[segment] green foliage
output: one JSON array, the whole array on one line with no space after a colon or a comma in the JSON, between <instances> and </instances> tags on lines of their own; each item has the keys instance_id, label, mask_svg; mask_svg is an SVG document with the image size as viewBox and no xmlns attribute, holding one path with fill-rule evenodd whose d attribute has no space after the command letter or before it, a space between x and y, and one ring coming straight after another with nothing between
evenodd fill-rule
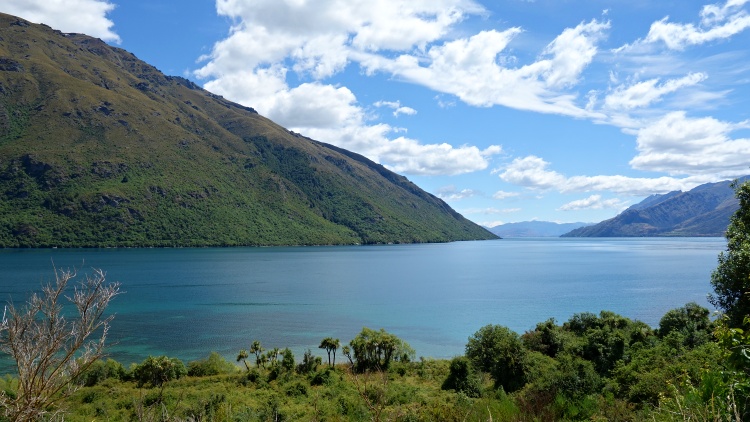
<instances>
[{"instance_id":1,"label":"green foliage","mask_svg":"<svg viewBox=\"0 0 750 422\"><path fill-rule=\"evenodd\" d=\"M491 374L497 385L502 387L508 392L512 392L521 388L525 383L523 362L527 351L523 345L519 335L506 327L497 325L486 325L470 337L466 346L466 355L477 369Z\"/></svg>"},{"instance_id":2,"label":"green foliage","mask_svg":"<svg viewBox=\"0 0 750 422\"><path fill-rule=\"evenodd\" d=\"M127 376L127 372L123 365L112 359L107 359L106 361L100 360L96 361L89 367L87 371L83 373L80 379L85 386L94 386L108 379L124 380Z\"/></svg>"},{"instance_id":3,"label":"green foliage","mask_svg":"<svg viewBox=\"0 0 750 422\"><path fill-rule=\"evenodd\" d=\"M311 350L307 349L303 355L302 362L297 366L296 371L301 374L309 374L315 371L318 366L322 364L322 359L319 357L313 356Z\"/></svg>"},{"instance_id":4,"label":"green foliage","mask_svg":"<svg viewBox=\"0 0 750 422\"><path fill-rule=\"evenodd\" d=\"M676 332L680 333L684 338L687 346L694 347L706 343L712 339L713 326L709 318L709 310L691 302L680 308L674 309L669 311L661 318L658 333L659 337L663 338L671 333Z\"/></svg>"},{"instance_id":5,"label":"green foliage","mask_svg":"<svg viewBox=\"0 0 750 422\"><path fill-rule=\"evenodd\" d=\"M132 376L139 386L148 384L153 387L158 387L169 381L175 380L187 375L187 369L181 360L174 358L170 358L166 356L155 357L149 356L140 364L135 367L132 371Z\"/></svg>"},{"instance_id":6,"label":"green foliage","mask_svg":"<svg viewBox=\"0 0 750 422\"><path fill-rule=\"evenodd\" d=\"M741 327L745 316L750 315L750 297L747 293L750 288L750 182L746 181L742 183L736 181L733 185L735 194L739 201L739 208L732 217L726 232L727 244L727 250L719 255L718 264L711 277L711 283L715 291L709 298L710 303L724 311L728 317L729 327Z\"/></svg>"},{"instance_id":7,"label":"green foliage","mask_svg":"<svg viewBox=\"0 0 750 422\"><path fill-rule=\"evenodd\" d=\"M476 375L468 358L462 356L453 358L450 363L450 373L440 388L447 390L453 390L464 394L468 397L476 398L481 395L481 385L478 376Z\"/></svg>"},{"instance_id":8,"label":"green foliage","mask_svg":"<svg viewBox=\"0 0 750 422\"><path fill-rule=\"evenodd\" d=\"M364 327L356 337L350 341L350 346L354 356L353 361L355 369L360 372L387 370L392 361L397 361L408 362L414 355L414 351L407 343L396 336L387 332L383 329L377 331Z\"/></svg>"},{"instance_id":9,"label":"green foliage","mask_svg":"<svg viewBox=\"0 0 750 422\"><path fill-rule=\"evenodd\" d=\"M294 356L292 352L289 348L282 349L281 356L282 354L281 366L284 371L290 372L294 370L295 366L295 360Z\"/></svg>"},{"instance_id":10,"label":"green foliage","mask_svg":"<svg viewBox=\"0 0 750 422\"><path fill-rule=\"evenodd\" d=\"M570 335L565 332L560 326L556 325L555 320L551 318L544 322L537 324L535 330L526 332L522 337L523 344L527 349L539 352L554 358L558 353L562 352L571 341Z\"/></svg>"},{"instance_id":11,"label":"green foliage","mask_svg":"<svg viewBox=\"0 0 750 422\"><path fill-rule=\"evenodd\" d=\"M222 357L221 355L216 352L211 352L206 359L198 360L189 362L187 368L187 375L192 376L208 376L224 374L230 374L236 372L237 370L236 366Z\"/></svg>"}]
</instances>

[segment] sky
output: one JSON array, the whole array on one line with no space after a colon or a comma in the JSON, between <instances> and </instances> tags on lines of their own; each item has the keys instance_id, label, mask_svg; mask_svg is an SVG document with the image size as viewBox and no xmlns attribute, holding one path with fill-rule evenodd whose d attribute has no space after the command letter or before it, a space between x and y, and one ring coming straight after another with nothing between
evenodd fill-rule
<instances>
[{"instance_id":1,"label":"sky","mask_svg":"<svg viewBox=\"0 0 750 422\"><path fill-rule=\"evenodd\" d=\"M683 0L167 0L2 0L0 11L67 32L85 33L129 51L167 74L187 77L212 92L249 107L295 132L360 153L403 175L427 191L438 196L470 220L488 226L519 221L600 222L647 197L750 174L750 0L703 1Z\"/></svg>"}]
</instances>

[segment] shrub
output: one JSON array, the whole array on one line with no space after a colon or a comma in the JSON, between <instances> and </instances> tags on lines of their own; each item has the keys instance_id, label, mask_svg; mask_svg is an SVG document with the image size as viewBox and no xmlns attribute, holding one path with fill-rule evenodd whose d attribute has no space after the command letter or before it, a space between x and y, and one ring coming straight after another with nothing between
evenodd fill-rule
<instances>
[{"instance_id":1,"label":"shrub","mask_svg":"<svg viewBox=\"0 0 750 422\"><path fill-rule=\"evenodd\" d=\"M157 357L153 357L149 356L140 364L135 367L132 372L132 376L140 387L148 383L153 387L160 386L166 382L180 378L187 375L187 370L183 362L178 359L165 356Z\"/></svg>"},{"instance_id":2,"label":"shrub","mask_svg":"<svg viewBox=\"0 0 750 422\"><path fill-rule=\"evenodd\" d=\"M86 386L93 386L100 383L106 379L113 378L119 380L125 379L127 373L123 365L112 359L108 359L105 361L101 361L101 360L94 362L84 374L80 378L82 384Z\"/></svg>"},{"instance_id":3,"label":"shrub","mask_svg":"<svg viewBox=\"0 0 750 422\"><path fill-rule=\"evenodd\" d=\"M297 366L296 371L301 374L308 374L314 372L321 363L322 365L322 358L313 356L311 350L307 349L303 356L302 362Z\"/></svg>"},{"instance_id":4,"label":"shrub","mask_svg":"<svg viewBox=\"0 0 750 422\"><path fill-rule=\"evenodd\" d=\"M481 389L479 380L474 371L468 358L464 357L456 357L451 360L450 367L450 373L442 385L442 390L454 390L457 392L462 393L469 397L476 398L481 395Z\"/></svg>"},{"instance_id":5,"label":"shrub","mask_svg":"<svg viewBox=\"0 0 750 422\"><path fill-rule=\"evenodd\" d=\"M477 369L491 374L497 386L501 386L508 392L516 391L525 385L524 367L523 362L527 352L522 343L519 335L506 327L497 325L487 325L471 336L466 346L466 355Z\"/></svg>"},{"instance_id":6,"label":"shrub","mask_svg":"<svg viewBox=\"0 0 750 422\"><path fill-rule=\"evenodd\" d=\"M353 360L356 371L363 372L369 370L387 370L392 361L408 361L415 353L409 344L392 334L388 333L383 329L377 331L364 327L360 333L350 342L351 350L354 356ZM345 348L345 354L348 354L348 348Z\"/></svg>"},{"instance_id":7,"label":"shrub","mask_svg":"<svg viewBox=\"0 0 750 422\"><path fill-rule=\"evenodd\" d=\"M207 376L223 374L228 374L236 372L237 369L235 365L225 359L216 352L211 352L206 359L189 362L187 369L187 375L192 376Z\"/></svg>"}]
</instances>

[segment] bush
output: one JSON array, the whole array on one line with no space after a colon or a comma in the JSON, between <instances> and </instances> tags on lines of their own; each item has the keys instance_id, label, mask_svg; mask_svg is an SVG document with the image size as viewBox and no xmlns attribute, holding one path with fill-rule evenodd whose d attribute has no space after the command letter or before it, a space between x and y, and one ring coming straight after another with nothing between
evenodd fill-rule
<instances>
[{"instance_id":1,"label":"bush","mask_svg":"<svg viewBox=\"0 0 750 422\"><path fill-rule=\"evenodd\" d=\"M466 355L471 361L475 368L491 374L497 386L501 386L508 392L516 391L525 385L524 367L523 362L527 352L522 343L519 335L506 327L497 325L487 325L471 336L466 346Z\"/></svg>"},{"instance_id":2,"label":"bush","mask_svg":"<svg viewBox=\"0 0 750 422\"><path fill-rule=\"evenodd\" d=\"M658 334L661 339L673 332L677 332L683 335L685 345L692 348L708 342L712 339L712 325L709 316L709 310L700 306L694 302L691 302L682 307L668 311L660 320Z\"/></svg>"},{"instance_id":3,"label":"bush","mask_svg":"<svg viewBox=\"0 0 750 422\"><path fill-rule=\"evenodd\" d=\"M206 376L235 373L237 369L235 365L225 359L216 352L211 352L206 359L189 362L187 369L187 375L192 376Z\"/></svg>"},{"instance_id":4,"label":"bush","mask_svg":"<svg viewBox=\"0 0 750 422\"><path fill-rule=\"evenodd\" d=\"M157 357L153 357L149 356L140 364L135 367L132 372L133 379L137 382L139 388L148 383L153 387L160 386L166 382L180 378L187 375L187 370L183 362L178 359L165 356Z\"/></svg>"},{"instance_id":5,"label":"bush","mask_svg":"<svg viewBox=\"0 0 750 422\"><path fill-rule=\"evenodd\" d=\"M127 373L123 365L112 359L108 359L105 361L101 361L101 360L94 362L84 374L80 378L82 384L89 387L100 383L106 379L113 378L118 380L122 380L126 378Z\"/></svg>"},{"instance_id":6,"label":"bush","mask_svg":"<svg viewBox=\"0 0 750 422\"><path fill-rule=\"evenodd\" d=\"M457 357L451 360L450 367L450 373L442 385L442 390L454 390L457 392L462 393L469 397L476 398L481 395L481 388L479 380L474 371L468 358L464 357Z\"/></svg>"},{"instance_id":7,"label":"bush","mask_svg":"<svg viewBox=\"0 0 750 422\"><path fill-rule=\"evenodd\" d=\"M322 358L313 356L311 350L307 349L303 356L302 362L297 366L296 371L301 374L308 374L314 372L321 363L322 365Z\"/></svg>"},{"instance_id":8,"label":"bush","mask_svg":"<svg viewBox=\"0 0 750 422\"><path fill-rule=\"evenodd\" d=\"M408 361L415 353L409 344L392 334L388 333L383 329L377 331L364 327L360 333L350 342L355 369L360 372L371 370L387 370L392 361Z\"/></svg>"}]
</instances>

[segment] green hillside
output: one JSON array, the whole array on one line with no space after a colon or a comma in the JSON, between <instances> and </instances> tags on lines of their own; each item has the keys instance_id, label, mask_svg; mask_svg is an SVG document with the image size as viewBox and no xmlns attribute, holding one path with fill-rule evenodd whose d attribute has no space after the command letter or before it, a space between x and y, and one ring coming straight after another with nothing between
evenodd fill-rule
<instances>
[{"instance_id":1,"label":"green hillside","mask_svg":"<svg viewBox=\"0 0 750 422\"><path fill-rule=\"evenodd\" d=\"M0 13L0 247L202 246L207 245L288 245L435 242L495 238L491 233L462 217L441 200L425 192L405 178L364 157L290 132L248 108L207 92L185 78L166 76L131 53L82 34L67 34Z\"/></svg>"}]
</instances>

